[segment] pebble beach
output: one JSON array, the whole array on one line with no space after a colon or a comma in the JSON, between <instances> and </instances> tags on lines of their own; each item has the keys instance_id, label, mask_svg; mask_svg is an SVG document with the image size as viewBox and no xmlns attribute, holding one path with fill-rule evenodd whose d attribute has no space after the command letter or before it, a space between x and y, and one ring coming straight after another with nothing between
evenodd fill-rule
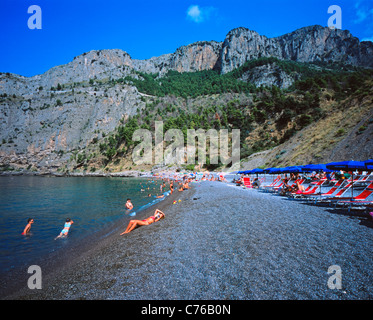
<instances>
[{"instance_id":1,"label":"pebble beach","mask_svg":"<svg viewBox=\"0 0 373 320\"><path fill-rule=\"evenodd\" d=\"M131 300L369 300L373 298L373 271L372 267L373 223L370 217L363 213L313 205L257 190L238 187L232 184L214 181L191 182L191 189L181 192L175 191L163 201L138 213L134 219L143 219L151 215L157 207L166 214L166 218L152 224L135 229L131 233L120 236L128 224L128 217L118 222L110 234L96 243L92 239L84 251L76 251L51 265L43 277L43 287L40 291L27 289L27 273L24 280L25 287L15 292L5 294L1 299L32 300L78 300L82 299ZM330 266L338 266L342 273L342 289L330 289L327 280L333 275L327 272Z\"/></svg>"}]
</instances>

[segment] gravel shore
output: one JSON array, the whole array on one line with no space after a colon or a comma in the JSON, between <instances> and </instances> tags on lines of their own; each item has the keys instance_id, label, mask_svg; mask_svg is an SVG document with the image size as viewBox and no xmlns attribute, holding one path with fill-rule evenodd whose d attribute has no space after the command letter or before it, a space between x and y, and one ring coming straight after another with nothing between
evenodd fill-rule
<instances>
[{"instance_id":1,"label":"gravel shore","mask_svg":"<svg viewBox=\"0 0 373 320\"><path fill-rule=\"evenodd\" d=\"M123 220L112 233L83 254L73 255L73 261L66 257L64 265L43 277L43 288L39 290L23 289L4 299L90 299L163 300L314 300L369 300L373 298L373 272L372 266L373 223L367 215L307 204L256 190L244 189L226 183L205 181L191 184L193 189L181 193L177 191L156 206L166 213L166 218L149 226L143 226L123 236L118 235L126 227L128 220ZM327 283L332 274L328 274L328 268L333 265L340 267L342 274L342 289L330 289ZM139 213L135 219L151 216L155 208L151 207ZM172 203L180 198L181 202Z\"/></svg>"}]
</instances>

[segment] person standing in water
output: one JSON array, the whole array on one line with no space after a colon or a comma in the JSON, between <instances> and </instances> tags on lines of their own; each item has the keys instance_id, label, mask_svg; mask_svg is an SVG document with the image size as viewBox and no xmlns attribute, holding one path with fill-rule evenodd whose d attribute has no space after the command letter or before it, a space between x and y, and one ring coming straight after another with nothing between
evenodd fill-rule
<instances>
[{"instance_id":1,"label":"person standing in water","mask_svg":"<svg viewBox=\"0 0 373 320\"><path fill-rule=\"evenodd\" d=\"M33 218L29 218L27 222L27 224L22 233L22 235L26 235L30 232L31 226L34 222Z\"/></svg>"},{"instance_id":2,"label":"person standing in water","mask_svg":"<svg viewBox=\"0 0 373 320\"><path fill-rule=\"evenodd\" d=\"M66 237L68 235L69 231L69 230L71 226L74 222L69 218L67 218L63 229L59 235L55 238L55 240L62 237Z\"/></svg>"},{"instance_id":3,"label":"person standing in water","mask_svg":"<svg viewBox=\"0 0 373 320\"><path fill-rule=\"evenodd\" d=\"M127 199L127 201L125 205L126 209L130 210L133 209L133 204L131 203L131 199Z\"/></svg>"},{"instance_id":4,"label":"person standing in water","mask_svg":"<svg viewBox=\"0 0 373 320\"><path fill-rule=\"evenodd\" d=\"M171 181L169 186L170 188L171 194L172 194L174 189L173 184L173 182Z\"/></svg>"}]
</instances>

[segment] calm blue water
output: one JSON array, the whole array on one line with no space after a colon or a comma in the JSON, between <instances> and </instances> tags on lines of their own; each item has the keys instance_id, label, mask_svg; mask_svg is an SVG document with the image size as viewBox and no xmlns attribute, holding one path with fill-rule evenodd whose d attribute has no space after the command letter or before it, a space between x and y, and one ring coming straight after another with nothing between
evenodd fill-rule
<instances>
[{"instance_id":1,"label":"calm blue water","mask_svg":"<svg viewBox=\"0 0 373 320\"><path fill-rule=\"evenodd\" d=\"M131 212L139 210L161 200L154 197L148 197L148 192L153 195L161 193L159 185L162 181L142 178L65 177L64 177L14 176L16 177L0 177L0 274L24 264L32 264L34 260L63 247L69 242L76 241L113 224L125 215L130 213L123 208L127 198L131 198L134 208ZM70 218L75 222L70 229L68 238L53 240L63 228L66 218ZM34 219L30 235L25 236L21 235L29 217Z\"/></svg>"}]
</instances>

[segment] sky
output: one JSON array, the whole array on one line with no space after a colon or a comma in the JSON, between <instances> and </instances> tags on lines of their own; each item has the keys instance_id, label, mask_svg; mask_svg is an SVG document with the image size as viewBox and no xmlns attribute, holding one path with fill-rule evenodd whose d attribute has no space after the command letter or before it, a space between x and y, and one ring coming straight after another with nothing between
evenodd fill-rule
<instances>
[{"instance_id":1,"label":"sky","mask_svg":"<svg viewBox=\"0 0 373 320\"><path fill-rule=\"evenodd\" d=\"M268 37L276 37L310 25L328 26L328 21L336 12L328 13L328 9L332 4L341 7L341 29L348 30L362 41L373 41L373 0L255 0L163 0L153 1L137 0L133 1L123 0L1 0L0 13L0 72L8 72L22 75L27 77L43 73L55 66L68 63L75 57L91 50L110 49L120 49L125 51L134 59L146 59L175 51L178 47L198 41L223 41L230 30L239 27L245 27ZM31 10L33 5L39 6L40 11Z\"/></svg>"}]
</instances>

